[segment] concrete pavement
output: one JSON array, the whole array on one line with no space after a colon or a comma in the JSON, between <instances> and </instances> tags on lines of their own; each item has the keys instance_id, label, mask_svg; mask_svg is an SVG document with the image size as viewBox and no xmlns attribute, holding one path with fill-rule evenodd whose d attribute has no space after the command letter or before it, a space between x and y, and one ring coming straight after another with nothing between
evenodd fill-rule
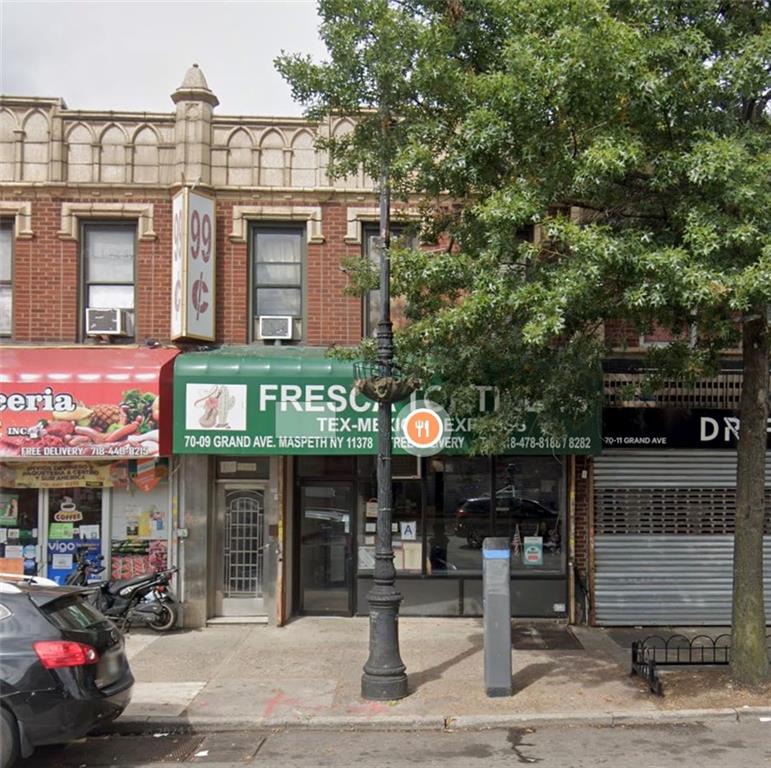
<instances>
[{"instance_id":1,"label":"concrete pavement","mask_svg":"<svg viewBox=\"0 0 771 768\"><path fill-rule=\"evenodd\" d=\"M542 726L549 723L610 725L621 724L771 717L771 690L752 693L733 690L722 669L665 673L665 698L652 696L643 682L629 675L629 631L618 634L595 628L568 628L552 621L514 623L513 697L488 699L483 686L483 639L481 619L400 618L400 647L409 677L411 695L398 702L362 701L359 692L361 669L368 651L368 619L305 617L280 628L255 625L223 625L159 635L131 632L127 638L127 648L137 682L132 704L112 727L120 732L189 728L199 731L251 727L302 726L320 728L456 729Z\"/></svg>"}]
</instances>

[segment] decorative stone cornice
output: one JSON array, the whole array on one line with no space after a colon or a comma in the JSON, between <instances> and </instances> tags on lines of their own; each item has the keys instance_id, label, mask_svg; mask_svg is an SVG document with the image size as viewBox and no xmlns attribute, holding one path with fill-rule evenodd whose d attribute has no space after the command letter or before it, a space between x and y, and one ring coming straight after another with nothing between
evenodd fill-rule
<instances>
[{"instance_id":1,"label":"decorative stone cornice","mask_svg":"<svg viewBox=\"0 0 771 768\"><path fill-rule=\"evenodd\" d=\"M84 219L138 219L138 236L140 240L156 240L156 235L153 228L154 224L154 209L152 203L98 203L62 202L61 223L59 234L60 239L66 239L79 240L79 220Z\"/></svg>"},{"instance_id":2,"label":"decorative stone cornice","mask_svg":"<svg viewBox=\"0 0 771 768\"><path fill-rule=\"evenodd\" d=\"M349 244L361 244L363 236L363 228L362 224L365 222L379 222L379 209L376 207L347 207L347 226L344 241ZM391 209L391 221L404 221L417 220L419 217L419 212L415 209L410 208L408 209Z\"/></svg>"},{"instance_id":3,"label":"decorative stone cornice","mask_svg":"<svg viewBox=\"0 0 771 768\"><path fill-rule=\"evenodd\" d=\"M231 242L246 242L249 220L262 221L307 221L307 243L324 243L324 237L322 231L322 207L286 205L288 206L233 206L232 221Z\"/></svg>"},{"instance_id":4,"label":"decorative stone cornice","mask_svg":"<svg viewBox=\"0 0 771 768\"><path fill-rule=\"evenodd\" d=\"M0 216L14 216L14 235L15 239L31 239L34 234L32 230L32 207L30 201L0 201Z\"/></svg>"}]
</instances>

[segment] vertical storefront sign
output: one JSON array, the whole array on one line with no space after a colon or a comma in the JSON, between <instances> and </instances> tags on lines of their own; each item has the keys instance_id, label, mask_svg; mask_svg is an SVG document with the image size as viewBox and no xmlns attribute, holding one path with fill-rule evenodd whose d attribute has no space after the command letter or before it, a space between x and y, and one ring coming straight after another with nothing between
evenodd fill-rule
<instances>
[{"instance_id":1,"label":"vertical storefront sign","mask_svg":"<svg viewBox=\"0 0 771 768\"><path fill-rule=\"evenodd\" d=\"M171 330L171 339L186 338L204 340L215 340L215 204L214 199L184 187L173 200Z\"/></svg>"}]
</instances>

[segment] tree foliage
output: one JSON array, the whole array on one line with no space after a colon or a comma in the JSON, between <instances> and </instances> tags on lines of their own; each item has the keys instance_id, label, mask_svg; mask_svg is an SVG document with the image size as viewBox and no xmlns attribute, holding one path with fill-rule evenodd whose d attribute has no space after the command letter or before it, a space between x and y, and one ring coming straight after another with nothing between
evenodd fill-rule
<instances>
[{"instance_id":1,"label":"tree foliage","mask_svg":"<svg viewBox=\"0 0 771 768\"><path fill-rule=\"evenodd\" d=\"M441 377L455 394L454 407L462 408L469 383L497 383L503 391L501 418L489 420L480 448L487 450L498 446L526 403L537 404L552 432L591 406L599 361L606 351L600 331L606 321L622 318L644 333L658 323L683 334L683 342L659 353L655 366L695 379L714 370L721 352L736 347L749 322L765 316L771 297L771 3L763 0L320 0L321 32L331 55L325 64L285 55L277 65L315 118L340 112L357 116L356 130L340 143L326 142L341 174L363 164L372 175L387 162L395 189L405 198L423 200L423 237L442 246L403 252L394 258L394 293L406 297L411 325L396 337L400 362L415 372ZM768 381L764 391L752 393L764 406L752 419L765 419ZM757 500L741 498L738 518L752 506L757 521ZM767 331L749 347L767 356ZM768 670L758 661L756 673L738 676L756 680ZM531 230L538 234L533 243L521 236Z\"/></svg>"}]
</instances>

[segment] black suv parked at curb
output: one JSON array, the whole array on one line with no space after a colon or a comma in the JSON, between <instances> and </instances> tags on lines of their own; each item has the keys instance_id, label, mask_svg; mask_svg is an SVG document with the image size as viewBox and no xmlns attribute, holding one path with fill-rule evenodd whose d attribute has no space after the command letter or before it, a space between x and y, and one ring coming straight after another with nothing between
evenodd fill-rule
<instances>
[{"instance_id":1,"label":"black suv parked at curb","mask_svg":"<svg viewBox=\"0 0 771 768\"><path fill-rule=\"evenodd\" d=\"M86 601L83 591L77 588L39 586L6 580L0 582L0 767L10 768L19 756L28 757L36 746L60 743L79 738L99 724L117 718L129 703L134 682L124 650L124 638L114 625Z\"/></svg>"}]
</instances>

